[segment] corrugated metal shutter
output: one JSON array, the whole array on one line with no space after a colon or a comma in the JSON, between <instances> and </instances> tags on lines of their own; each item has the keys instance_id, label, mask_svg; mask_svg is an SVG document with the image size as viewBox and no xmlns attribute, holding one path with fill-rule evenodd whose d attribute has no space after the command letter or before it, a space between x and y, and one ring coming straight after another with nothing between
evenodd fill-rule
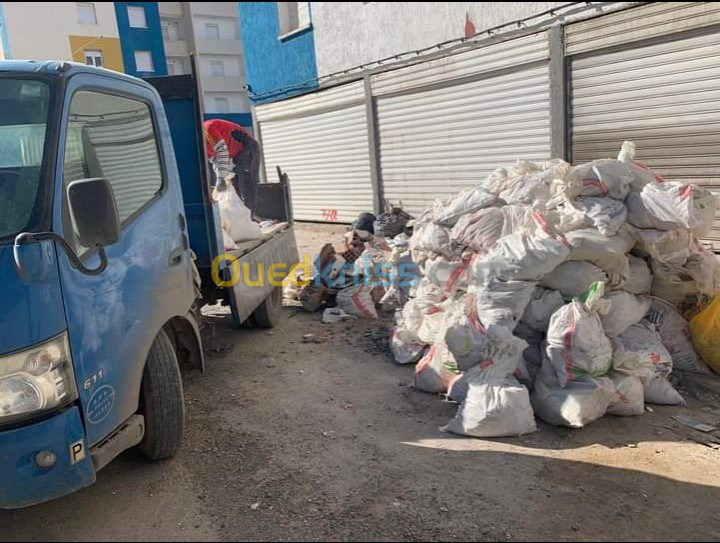
<instances>
[{"instance_id":1,"label":"corrugated metal shutter","mask_svg":"<svg viewBox=\"0 0 720 543\"><path fill-rule=\"evenodd\" d=\"M267 181L277 180L276 167L280 166L290 179L294 216L298 220L352 222L359 213L373 210L373 195L363 82L355 83L255 108L261 135Z\"/></svg>"},{"instance_id":2,"label":"corrugated metal shutter","mask_svg":"<svg viewBox=\"0 0 720 543\"><path fill-rule=\"evenodd\" d=\"M86 123L83 128L84 136L90 140L94 154L95 168L91 167L91 174L104 177L110 181L113 189L121 221L124 221L152 199L162 188L162 174L156 139L150 114L148 110L130 118L114 121L102 121Z\"/></svg>"},{"instance_id":3,"label":"corrugated metal shutter","mask_svg":"<svg viewBox=\"0 0 720 543\"><path fill-rule=\"evenodd\" d=\"M720 190L720 31L709 34L657 44L573 59L571 63L572 139L572 156L575 163L616 155L623 140L632 140L637 144L639 158L670 180L688 181ZM717 231L711 240L716 249L720 251L720 221L716 221Z\"/></svg>"},{"instance_id":4,"label":"corrugated metal shutter","mask_svg":"<svg viewBox=\"0 0 720 543\"><path fill-rule=\"evenodd\" d=\"M473 52L478 60L477 67L485 76L475 81L411 93L381 97L377 101L377 108L381 172L385 198L395 203L400 201L408 212L417 214L436 199L450 196L462 189L475 185L500 165L512 163L519 159L544 160L550 157L550 119L547 33L517 40L522 46L515 47L514 41L490 46ZM485 65L496 66L502 71L485 73ZM466 77L474 74L461 70L460 75ZM507 51L515 51L508 58ZM412 79L403 79L410 85Z\"/></svg>"},{"instance_id":5,"label":"corrugated metal shutter","mask_svg":"<svg viewBox=\"0 0 720 543\"><path fill-rule=\"evenodd\" d=\"M572 55L611 46L659 37L674 33L710 26L720 23L720 2L649 2L644 5L606 15L570 25L566 27L566 54Z\"/></svg>"}]
</instances>

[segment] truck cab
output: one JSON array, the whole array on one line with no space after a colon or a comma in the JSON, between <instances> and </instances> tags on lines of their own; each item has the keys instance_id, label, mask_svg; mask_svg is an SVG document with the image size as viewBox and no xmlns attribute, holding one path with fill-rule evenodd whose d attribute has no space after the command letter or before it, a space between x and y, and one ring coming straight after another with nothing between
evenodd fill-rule
<instances>
[{"instance_id":1,"label":"truck cab","mask_svg":"<svg viewBox=\"0 0 720 543\"><path fill-rule=\"evenodd\" d=\"M221 302L231 307L236 324L257 319L259 324L272 325L277 306L277 288L228 287L212 282L213 263L223 278L234 265L233 256L224 255L217 204L212 201L200 129L202 115L196 90L185 92L193 108L185 112L179 103L168 105L175 118L171 124L156 85L123 74L65 62L2 61L0 69L0 309L0 508L16 508L51 500L94 483L97 472L126 449L136 446L152 461L171 457L180 445L185 421L181 370L204 369L197 308L203 304ZM298 255L285 200L265 205L276 210L278 228L234 256L254 263L265 258L291 265ZM281 182L265 190L273 199L289 197ZM179 162L175 158L173 141L186 146ZM197 269L203 280L198 301Z\"/></svg>"}]
</instances>

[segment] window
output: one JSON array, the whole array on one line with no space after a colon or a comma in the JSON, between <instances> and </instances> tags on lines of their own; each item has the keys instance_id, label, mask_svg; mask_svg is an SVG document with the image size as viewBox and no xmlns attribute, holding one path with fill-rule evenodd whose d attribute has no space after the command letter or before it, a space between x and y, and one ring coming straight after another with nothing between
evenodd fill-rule
<instances>
[{"instance_id":1,"label":"window","mask_svg":"<svg viewBox=\"0 0 720 543\"><path fill-rule=\"evenodd\" d=\"M176 20L166 19L161 20L161 26L163 35L163 39L167 42L175 42L183 39L181 30L180 21Z\"/></svg>"},{"instance_id":2,"label":"window","mask_svg":"<svg viewBox=\"0 0 720 543\"><path fill-rule=\"evenodd\" d=\"M178 59L172 59L168 58L167 61L168 75L182 75L184 72L183 68L182 61Z\"/></svg>"},{"instance_id":3,"label":"window","mask_svg":"<svg viewBox=\"0 0 720 543\"><path fill-rule=\"evenodd\" d=\"M86 25L96 25L97 21L94 3L76 3L76 6L78 14L78 23Z\"/></svg>"},{"instance_id":4,"label":"window","mask_svg":"<svg viewBox=\"0 0 720 543\"><path fill-rule=\"evenodd\" d=\"M229 113L229 103L228 98L222 97L216 97L214 100L216 113Z\"/></svg>"},{"instance_id":5,"label":"window","mask_svg":"<svg viewBox=\"0 0 720 543\"><path fill-rule=\"evenodd\" d=\"M310 25L310 7L309 2L277 2L278 19L280 31L280 38L306 28Z\"/></svg>"},{"instance_id":6,"label":"window","mask_svg":"<svg viewBox=\"0 0 720 543\"><path fill-rule=\"evenodd\" d=\"M208 40L220 40L220 33L219 24L215 23L205 23L205 35Z\"/></svg>"},{"instance_id":7,"label":"window","mask_svg":"<svg viewBox=\"0 0 720 543\"><path fill-rule=\"evenodd\" d=\"M139 72L154 72L154 66L151 51L135 51L134 55L136 64L136 70Z\"/></svg>"},{"instance_id":8,"label":"window","mask_svg":"<svg viewBox=\"0 0 720 543\"><path fill-rule=\"evenodd\" d=\"M0 105L4 114L0 117L0 238L12 237L24 230L32 230L43 214L45 189L50 182L44 174L44 155L51 91L46 83L34 80L3 77L0 81Z\"/></svg>"},{"instance_id":9,"label":"window","mask_svg":"<svg viewBox=\"0 0 720 543\"><path fill-rule=\"evenodd\" d=\"M102 51L98 50L84 50L85 61L86 65L98 67L103 67L103 58Z\"/></svg>"},{"instance_id":10,"label":"window","mask_svg":"<svg viewBox=\"0 0 720 543\"><path fill-rule=\"evenodd\" d=\"M225 77L225 66L223 60L214 60L209 62L211 75L217 77Z\"/></svg>"},{"instance_id":11,"label":"window","mask_svg":"<svg viewBox=\"0 0 720 543\"><path fill-rule=\"evenodd\" d=\"M70 109L65 147L63 182L67 185L74 180L92 177L104 177L109 181L113 189L121 221L125 222L158 194L163 187L163 177L156 136L150 110L147 104L136 100L92 91L79 91L72 98Z\"/></svg>"},{"instance_id":12,"label":"window","mask_svg":"<svg viewBox=\"0 0 720 543\"><path fill-rule=\"evenodd\" d=\"M145 8L141 6L128 6L128 12L129 26L133 28L148 28L146 17Z\"/></svg>"}]
</instances>

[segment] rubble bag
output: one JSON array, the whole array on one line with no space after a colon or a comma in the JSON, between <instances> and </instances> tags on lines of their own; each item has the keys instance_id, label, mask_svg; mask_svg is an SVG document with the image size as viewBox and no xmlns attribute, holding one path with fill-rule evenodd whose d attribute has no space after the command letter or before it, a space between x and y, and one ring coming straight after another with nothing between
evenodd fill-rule
<instances>
[{"instance_id":1,"label":"rubble bag","mask_svg":"<svg viewBox=\"0 0 720 543\"><path fill-rule=\"evenodd\" d=\"M565 299L572 299L580 296L589 290L592 284L596 282L606 282L608 278L607 274L600 268L591 262L583 261L568 261L559 266L540 283L540 286L549 289L559 291Z\"/></svg>"},{"instance_id":2,"label":"rubble bag","mask_svg":"<svg viewBox=\"0 0 720 543\"><path fill-rule=\"evenodd\" d=\"M642 379L644 390L644 398L646 403L658 405L667 405L669 406L684 405L685 401L679 393L665 376L658 375L648 379Z\"/></svg>"},{"instance_id":3,"label":"rubble bag","mask_svg":"<svg viewBox=\"0 0 720 543\"><path fill-rule=\"evenodd\" d=\"M391 332L390 337L390 348L395 361L399 364L413 364L419 361L422 357L425 349L427 345L421 341L415 333L411 330L394 328Z\"/></svg>"},{"instance_id":4,"label":"rubble bag","mask_svg":"<svg viewBox=\"0 0 720 543\"><path fill-rule=\"evenodd\" d=\"M622 334L612 340L613 350L613 370L617 373L643 378L651 378L658 375L669 376L672 370L672 357L663 344L660 335L651 323L645 321L630 327Z\"/></svg>"},{"instance_id":5,"label":"rubble bag","mask_svg":"<svg viewBox=\"0 0 720 543\"><path fill-rule=\"evenodd\" d=\"M630 375L612 372L608 375L614 386L614 397L607 409L607 414L618 416L639 416L643 414L645 409L645 405L644 386L640 378Z\"/></svg>"},{"instance_id":6,"label":"rubble bag","mask_svg":"<svg viewBox=\"0 0 720 543\"><path fill-rule=\"evenodd\" d=\"M453 227L462 216L497 204L497 197L481 187L475 188L466 190L459 193L454 197L450 199L438 213L435 219L436 224L448 227Z\"/></svg>"},{"instance_id":7,"label":"rubble bag","mask_svg":"<svg viewBox=\"0 0 720 543\"><path fill-rule=\"evenodd\" d=\"M452 354L443 342L439 342L435 345L432 345L415 367L415 374L414 387L421 391L436 394L443 394L447 392L451 384L457 377L460 373L454 358Z\"/></svg>"},{"instance_id":8,"label":"rubble bag","mask_svg":"<svg viewBox=\"0 0 720 543\"><path fill-rule=\"evenodd\" d=\"M620 201L624 200L628 194L634 176L628 164L617 160L609 159L602 159L580 165L572 168L566 177L567 195L571 197L584 196L598 196L609 197Z\"/></svg>"},{"instance_id":9,"label":"rubble bag","mask_svg":"<svg viewBox=\"0 0 720 543\"><path fill-rule=\"evenodd\" d=\"M549 325L550 318L555 311L565 304L562 294L560 292L539 287L536 287L522 317L521 322L536 331L545 332Z\"/></svg>"},{"instance_id":10,"label":"rubble bag","mask_svg":"<svg viewBox=\"0 0 720 543\"><path fill-rule=\"evenodd\" d=\"M650 229L634 229L633 233L637 241L634 252L644 257L649 256L659 262L677 265L683 265L691 254L693 241L692 231L686 230L679 230L665 231Z\"/></svg>"},{"instance_id":11,"label":"rubble bag","mask_svg":"<svg viewBox=\"0 0 720 543\"><path fill-rule=\"evenodd\" d=\"M213 192L214 199L218 202L223 229L228 232L229 236L233 241L238 242L253 240L262 238L263 234L259 224L252 220L250 211L245 205L235 190L232 187L225 190L219 190L216 188Z\"/></svg>"},{"instance_id":12,"label":"rubble bag","mask_svg":"<svg viewBox=\"0 0 720 543\"><path fill-rule=\"evenodd\" d=\"M628 256L629 270L629 275L624 283L622 289L633 294L640 295L649 294L652 288L653 278L650 268L644 259L631 255Z\"/></svg>"},{"instance_id":13,"label":"rubble bag","mask_svg":"<svg viewBox=\"0 0 720 543\"><path fill-rule=\"evenodd\" d=\"M470 291L474 296L478 315L481 322L488 327L493 325L505 326L512 331L522 317L535 291L536 283L523 281L512 281L492 280L480 286L471 285Z\"/></svg>"},{"instance_id":14,"label":"rubble bag","mask_svg":"<svg viewBox=\"0 0 720 543\"><path fill-rule=\"evenodd\" d=\"M410 242L410 247L412 251L424 251L446 255L450 255L450 230L443 226L430 222L415 227Z\"/></svg>"},{"instance_id":15,"label":"rubble bag","mask_svg":"<svg viewBox=\"0 0 720 543\"><path fill-rule=\"evenodd\" d=\"M551 363L546 359L543 363L536 379L534 388L531 398L531 404L537 417L550 424L558 426L565 426L573 428L581 428L605 415L609 406L616 400L615 387L610 379L606 377L595 378L585 377L562 386L559 381Z\"/></svg>"},{"instance_id":16,"label":"rubble bag","mask_svg":"<svg viewBox=\"0 0 720 543\"><path fill-rule=\"evenodd\" d=\"M614 236L627 221L627 208L623 202L611 198L603 197L585 197L579 199L576 204L578 208L584 212L587 218L587 221L603 235L608 236Z\"/></svg>"},{"instance_id":17,"label":"rubble bag","mask_svg":"<svg viewBox=\"0 0 720 543\"><path fill-rule=\"evenodd\" d=\"M651 183L644 186L640 192L630 194L627 199L628 213L628 223L640 228L663 230L675 230L679 229L692 230L699 235L706 235L711 229L717 207L717 198L707 190L696 185L674 182Z\"/></svg>"},{"instance_id":18,"label":"rubble bag","mask_svg":"<svg viewBox=\"0 0 720 543\"><path fill-rule=\"evenodd\" d=\"M509 437L524 435L534 432L537 428L527 389L511 377L488 381L481 375L475 380L470 382L466 398L459 408L456 417L443 428L444 431L456 434L480 438Z\"/></svg>"},{"instance_id":19,"label":"rubble bag","mask_svg":"<svg viewBox=\"0 0 720 543\"><path fill-rule=\"evenodd\" d=\"M373 319L377 319L378 315L375 306L372 295L372 288L365 286L354 286L342 289L337 293L336 300L337 306L348 314L351 315Z\"/></svg>"},{"instance_id":20,"label":"rubble bag","mask_svg":"<svg viewBox=\"0 0 720 543\"><path fill-rule=\"evenodd\" d=\"M709 369L695 349L691 336L689 324L679 313L676 308L667 302L658 298L652 298L651 307L646 320L655 326L661 337L663 344L671 355L674 369L682 371L698 373L711 373Z\"/></svg>"},{"instance_id":21,"label":"rubble bag","mask_svg":"<svg viewBox=\"0 0 720 543\"><path fill-rule=\"evenodd\" d=\"M693 343L697 351L705 362L716 372L720 373L720 294L717 294L709 306L690 321L690 330Z\"/></svg>"},{"instance_id":22,"label":"rubble bag","mask_svg":"<svg viewBox=\"0 0 720 543\"><path fill-rule=\"evenodd\" d=\"M604 283L595 283L583 298L576 299L556 311L551 318L547 334L546 356L556 372L561 388L580 378L603 376L610 370L612 363L612 344L605 334L599 312L605 308L608 303L603 299Z\"/></svg>"},{"instance_id":23,"label":"rubble bag","mask_svg":"<svg viewBox=\"0 0 720 543\"><path fill-rule=\"evenodd\" d=\"M623 333L630 327L638 323L645 317L649 310L651 305L651 299L647 296L638 296L622 290L607 293L605 299L608 303L607 311L601 315L601 320L606 334L609 338L613 338Z\"/></svg>"}]
</instances>

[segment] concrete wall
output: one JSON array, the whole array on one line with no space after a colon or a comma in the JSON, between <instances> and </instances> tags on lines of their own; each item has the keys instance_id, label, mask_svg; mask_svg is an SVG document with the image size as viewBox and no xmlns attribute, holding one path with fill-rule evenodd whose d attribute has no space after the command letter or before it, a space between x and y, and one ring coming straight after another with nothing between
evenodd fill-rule
<instances>
[{"instance_id":1,"label":"concrete wall","mask_svg":"<svg viewBox=\"0 0 720 543\"><path fill-rule=\"evenodd\" d=\"M473 29L479 31L533 15L564 4L563 2L312 2L312 19L314 28L318 75L326 75L358 65L464 36Z\"/></svg>"},{"instance_id":2,"label":"concrete wall","mask_svg":"<svg viewBox=\"0 0 720 543\"><path fill-rule=\"evenodd\" d=\"M245 54L245 67L246 77L251 89L250 99L257 103L290 95L317 87L316 83L305 83L317 77L315 58L315 50L312 27L279 41L280 31L276 2L239 2L238 6L240 17L240 25ZM288 91L282 89L304 85L300 90L296 89Z\"/></svg>"},{"instance_id":3,"label":"concrete wall","mask_svg":"<svg viewBox=\"0 0 720 543\"><path fill-rule=\"evenodd\" d=\"M69 36L111 39L119 39L113 2L95 2L97 24L91 25L79 24L75 2L3 2L2 6L6 22L9 48L13 59L47 59L70 60L77 54L71 48ZM88 40L82 44L89 49L101 49L94 44ZM106 67L122 70L122 62L118 67L116 62L111 61L112 66L106 61Z\"/></svg>"},{"instance_id":4,"label":"concrete wall","mask_svg":"<svg viewBox=\"0 0 720 543\"><path fill-rule=\"evenodd\" d=\"M167 75L167 70L158 6L158 2L115 2L116 17L121 42L124 66L126 73L140 77ZM129 25L128 6L142 6L145 10L147 28L134 28ZM150 51L153 59L154 72L148 73L137 71L135 56L135 50Z\"/></svg>"}]
</instances>

